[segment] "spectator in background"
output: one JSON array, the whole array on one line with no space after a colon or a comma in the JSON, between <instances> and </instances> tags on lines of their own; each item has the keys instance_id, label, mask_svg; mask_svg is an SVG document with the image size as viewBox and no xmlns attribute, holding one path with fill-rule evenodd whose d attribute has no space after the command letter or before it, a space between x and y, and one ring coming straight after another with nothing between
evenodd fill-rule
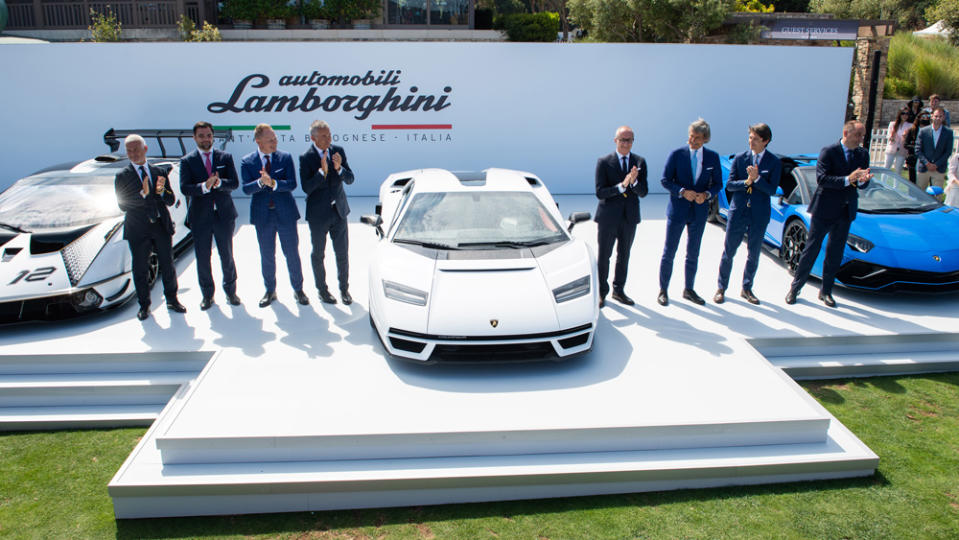
<instances>
[{"instance_id":1,"label":"spectator in background","mask_svg":"<svg viewBox=\"0 0 959 540\"><path fill-rule=\"evenodd\" d=\"M948 162L953 150L953 131L944 125L944 110L940 107L933 111L930 125L922 128L917 135L916 144L917 170L917 186L924 190L931 185L944 187Z\"/></svg>"},{"instance_id":2,"label":"spectator in background","mask_svg":"<svg viewBox=\"0 0 959 540\"><path fill-rule=\"evenodd\" d=\"M904 138L904 142L907 151L906 164L908 172L908 177L911 182L917 184L917 170L916 172L917 159L915 151L915 144L918 133L921 128L927 126L932 122L928 113L920 113L916 120L911 126Z\"/></svg>"},{"instance_id":3,"label":"spectator in background","mask_svg":"<svg viewBox=\"0 0 959 540\"><path fill-rule=\"evenodd\" d=\"M945 204L959 208L959 153L954 153L949 160L948 171L948 179L945 188Z\"/></svg>"},{"instance_id":4,"label":"spectator in background","mask_svg":"<svg viewBox=\"0 0 959 540\"><path fill-rule=\"evenodd\" d=\"M885 161L884 166L887 168L893 168L896 172L901 174L904 162L908 154L905 144L905 136L911 128L912 123L908 121L909 111L908 107L902 107L898 113L895 120L890 122L887 133L887 145L885 151Z\"/></svg>"},{"instance_id":5,"label":"spectator in background","mask_svg":"<svg viewBox=\"0 0 959 540\"><path fill-rule=\"evenodd\" d=\"M941 107L940 102L940 97L938 94L934 94L929 97L929 105L923 109L924 112L928 112L931 115L937 108ZM947 127L951 127L951 119L950 112L943 107L944 119L943 124Z\"/></svg>"},{"instance_id":6,"label":"spectator in background","mask_svg":"<svg viewBox=\"0 0 959 540\"><path fill-rule=\"evenodd\" d=\"M909 109L910 115L909 121L915 123L915 120L919 115L922 111L923 107L923 102L919 96L914 96L908 103L907 101L906 107Z\"/></svg>"}]
</instances>

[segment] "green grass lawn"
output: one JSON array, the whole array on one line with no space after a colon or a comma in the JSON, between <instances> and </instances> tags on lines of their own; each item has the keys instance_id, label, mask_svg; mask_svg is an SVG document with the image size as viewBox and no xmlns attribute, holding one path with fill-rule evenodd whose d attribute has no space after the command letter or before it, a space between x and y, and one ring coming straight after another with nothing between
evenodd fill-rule
<instances>
[{"instance_id":1,"label":"green grass lawn","mask_svg":"<svg viewBox=\"0 0 959 540\"><path fill-rule=\"evenodd\" d=\"M562 539L597 538L796 538L959 539L959 374L802 383L805 388L881 457L878 472L871 478L759 486L526 501L387 509L241 516L115 521L106 485L145 430L139 429L7 434L0 437L0 538L344 538L539 538Z\"/></svg>"}]
</instances>

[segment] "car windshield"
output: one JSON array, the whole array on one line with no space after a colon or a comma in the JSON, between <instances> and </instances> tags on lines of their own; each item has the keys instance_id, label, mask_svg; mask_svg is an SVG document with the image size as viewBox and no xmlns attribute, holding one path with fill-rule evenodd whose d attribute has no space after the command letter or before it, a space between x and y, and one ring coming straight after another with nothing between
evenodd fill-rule
<instances>
[{"instance_id":1,"label":"car windshield","mask_svg":"<svg viewBox=\"0 0 959 540\"><path fill-rule=\"evenodd\" d=\"M46 176L40 175L19 180L0 195L0 223L7 229L18 229L29 232L46 229L73 228L97 223L122 214L116 202L113 176Z\"/></svg>"},{"instance_id":2,"label":"car windshield","mask_svg":"<svg viewBox=\"0 0 959 540\"><path fill-rule=\"evenodd\" d=\"M875 167L870 170L874 176L867 186L859 192L859 211L866 213L920 213L937 208L941 205L930 195L926 193L908 180L888 169ZM805 168L803 172L803 178L809 193L814 193L817 187L815 168Z\"/></svg>"},{"instance_id":3,"label":"car windshield","mask_svg":"<svg viewBox=\"0 0 959 540\"><path fill-rule=\"evenodd\" d=\"M568 237L561 227L532 193L518 192L474 192L470 193L421 193L414 196L397 227L393 241L399 243L409 243L449 249L466 248L509 248L533 246L565 241Z\"/></svg>"}]
</instances>

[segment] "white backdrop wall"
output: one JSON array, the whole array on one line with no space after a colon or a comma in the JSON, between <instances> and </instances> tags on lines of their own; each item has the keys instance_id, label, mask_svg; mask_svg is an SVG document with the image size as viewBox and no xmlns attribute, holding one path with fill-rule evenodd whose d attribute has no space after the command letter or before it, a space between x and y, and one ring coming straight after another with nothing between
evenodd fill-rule
<instances>
[{"instance_id":1,"label":"white backdrop wall","mask_svg":"<svg viewBox=\"0 0 959 540\"><path fill-rule=\"evenodd\" d=\"M613 150L613 133L620 124L632 125L638 137L633 150L648 159L651 188L657 190L667 152L685 143L687 124L701 116L712 125L712 141L707 146L723 154L744 150L748 124L765 121L775 134L769 149L779 153L815 152L841 135L852 53L850 48L643 44L521 44L348 42L340 43L155 43L0 45L0 62L5 72L0 97L3 107L3 169L0 188L45 166L108 152L101 135L109 128L188 128L200 118L219 126L240 126L228 149L236 159L253 150L252 126L263 121L279 126L280 148L297 156L307 148L310 122L320 118L331 124L335 143L343 145L358 180L348 191L353 195L376 195L379 183L391 172L424 167L470 170L493 166L522 169L540 175L554 193L591 193L596 158Z\"/></svg>"}]
</instances>

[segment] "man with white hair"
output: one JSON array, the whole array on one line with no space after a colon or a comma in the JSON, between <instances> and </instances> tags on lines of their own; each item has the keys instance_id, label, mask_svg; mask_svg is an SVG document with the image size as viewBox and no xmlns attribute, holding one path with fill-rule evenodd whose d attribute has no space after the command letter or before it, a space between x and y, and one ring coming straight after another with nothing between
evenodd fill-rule
<instances>
[{"instance_id":1,"label":"man with white hair","mask_svg":"<svg viewBox=\"0 0 959 540\"><path fill-rule=\"evenodd\" d=\"M310 230L313 249L311 259L316 286L321 300L326 303L335 304L337 299L327 289L324 261L327 234L331 238L335 255L339 287L343 304L348 305L352 303L348 282L348 250L347 217L350 211L343 185L352 183L354 179L343 148L333 144L329 124L318 119L311 124L310 135L312 143L305 153L299 157L299 170L303 190L307 194L306 215Z\"/></svg>"},{"instance_id":2,"label":"man with white hair","mask_svg":"<svg viewBox=\"0 0 959 540\"><path fill-rule=\"evenodd\" d=\"M695 275L697 271L700 246L708 214L709 200L717 195L722 186L722 176L718 153L703 147L710 139L710 125L701 118L689 125L687 144L673 151L667 159L661 184L671 193L667 208L666 238L660 268L660 290L657 300L661 306L668 305L668 287L671 277L674 259L684 228L687 233L684 298L701 306L706 302L694 290Z\"/></svg>"},{"instance_id":3,"label":"man with white hair","mask_svg":"<svg viewBox=\"0 0 959 540\"><path fill-rule=\"evenodd\" d=\"M123 238L128 241L132 256L132 271L134 284L140 308L136 317L142 321L148 318L150 305L149 261L151 253L155 250L159 272L162 278L168 310L183 314L187 310L177 299L177 279L172 256L172 238L174 226L167 207L174 204L175 198L167 180L167 171L146 162L147 145L141 135L131 134L123 141L130 164L117 173L115 179L115 191L119 207L125 214Z\"/></svg>"}]
</instances>

